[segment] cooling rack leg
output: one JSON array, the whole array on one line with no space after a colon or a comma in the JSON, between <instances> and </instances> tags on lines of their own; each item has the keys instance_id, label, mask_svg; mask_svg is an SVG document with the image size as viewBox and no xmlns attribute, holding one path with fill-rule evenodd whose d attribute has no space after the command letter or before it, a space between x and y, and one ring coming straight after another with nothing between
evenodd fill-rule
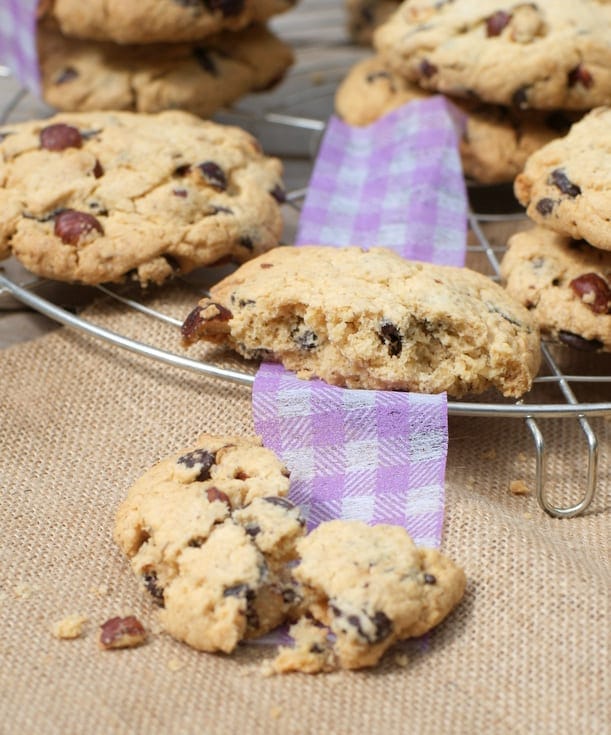
<instances>
[{"instance_id":1,"label":"cooling rack leg","mask_svg":"<svg viewBox=\"0 0 611 735\"><path fill-rule=\"evenodd\" d=\"M539 504L544 511L555 518L567 518L579 515L588 508L595 494L597 479L598 453L598 443L595 435L590 425L585 417L579 417L580 426L586 438L588 446L588 462L585 494L579 502L572 506L564 508L552 505L548 500L545 493L546 475L546 455L544 438L535 420L529 417L526 422L534 440L536 452L536 493Z\"/></svg>"}]
</instances>

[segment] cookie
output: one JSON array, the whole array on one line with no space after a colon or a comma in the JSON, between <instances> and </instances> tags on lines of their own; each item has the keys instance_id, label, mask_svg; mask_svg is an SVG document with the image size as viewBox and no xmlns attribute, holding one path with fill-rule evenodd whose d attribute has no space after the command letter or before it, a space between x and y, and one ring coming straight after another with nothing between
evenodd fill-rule
<instances>
[{"instance_id":1,"label":"cookie","mask_svg":"<svg viewBox=\"0 0 611 735\"><path fill-rule=\"evenodd\" d=\"M347 17L347 31L351 40L362 45L371 45L373 36L373 32L376 28L387 20L398 7L402 0L344 0Z\"/></svg>"},{"instance_id":2,"label":"cookie","mask_svg":"<svg viewBox=\"0 0 611 735\"><path fill-rule=\"evenodd\" d=\"M58 110L72 111L125 110L150 113L170 109L182 109L207 118L220 108L228 106L248 93L268 90L280 81L293 60L291 49L263 26L256 26L234 33L221 33L197 44L188 43L117 46L111 43L83 41L67 38L48 25L40 28L38 40L42 91L45 101Z\"/></svg>"},{"instance_id":3,"label":"cookie","mask_svg":"<svg viewBox=\"0 0 611 735\"><path fill-rule=\"evenodd\" d=\"M517 198L527 209L528 216L539 224L575 239L584 239L593 246L609 251L611 246L611 148L609 141L611 137L611 107L595 109L572 127L568 135L560 140L553 141L532 155L527 161L523 172L515 179L514 190Z\"/></svg>"},{"instance_id":4,"label":"cookie","mask_svg":"<svg viewBox=\"0 0 611 735\"><path fill-rule=\"evenodd\" d=\"M52 0L47 3L46 16L54 19L66 35L89 40L109 40L123 44L133 43L142 44L165 42L198 41L222 30L239 30L254 22L261 22L274 15L285 11L295 5L296 0L90 0L86 3L79 0Z\"/></svg>"},{"instance_id":5,"label":"cookie","mask_svg":"<svg viewBox=\"0 0 611 735\"><path fill-rule=\"evenodd\" d=\"M374 35L374 45L386 58L392 68L423 87L445 93L518 108L587 110L611 102L611 44L608 37L611 24L611 4L592 0L538 0L537 4L514 0L500 3L496 0L406 0L399 9Z\"/></svg>"},{"instance_id":6,"label":"cookie","mask_svg":"<svg viewBox=\"0 0 611 735\"><path fill-rule=\"evenodd\" d=\"M522 111L497 105L492 105L454 98L448 98L465 114L465 127L459 143L463 171L468 178L484 184L511 182L520 171L531 154L551 140L567 133L577 114L558 111ZM357 63L338 88L335 99L336 113L351 125L368 125L388 113L413 100L428 98L432 94L393 71L379 54Z\"/></svg>"},{"instance_id":7,"label":"cookie","mask_svg":"<svg viewBox=\"0 0 611 735\"><path fill-rule=\"evenodd\" d=\"M611 253L594 248L582 240L578 241L541 227L512 235L509 241L508 249L501 263L501 270L508 292L530 310L539 325L543 336L581 350L611 352Z\"/></svg>"},{"instance_id":8,"label":"cookie","mask_svg":"<svg viewBox=\"0 0 611 735\"><path fill-rule=\"evenodd\" d=\"M179 272L185 273L228 257L241 262L277 245L282 227L279 200L283 198L280 161L264 156L257 141L243 130L206 121L184 112L170 111L152 115L129 113L68 113L45 119L0 127L1 182L0 189L0 250L11 251L31 272L53 279L91 284L134 279L142 284L159 283Z\"/></svg>"},{"instance_id":9,"label":"cookie","mask_svg":"<svg viewBox=\"0 0 611 735\"><path fill-rule=\"evenodd\" d=\"M408 390L431 393L446 391L455 397L496 386L505 396L519 396L528 390L540 362L538 329L530 313L489 278L468 269L407 261L392 251L382 248L371 248L306 246L277 248L249 262L211 288L210 298L203 298L183 323L182 332L185 345L200 340L225 344L246 357L278 361L302 378L319 377L331 384L355 388Z\"/></svg>"},{"instance_id":10,"label":"cookie","mask_svg":"<svg viewBox=\"0 0 611 735\"><path fill-rule=\"evenodd\" d=\"M130 560L132 569L154 601L160 605L160 623L172 636L200 650L230 652L241 640L259 636L281 623L295 604L297 593L288 571L296 556L296 542L304 533L304 522L298 510L285 497L289 488L288 472L275 455L256 440L243 437L202 435L194 446L160 462L142 476L131 488L117 512L114 533L115 541Z\"/></svg>"},{"instance_id":11,"label":"cookie","mask_svg":"<svg viewBox=\"0 0 611 735\"><path fill-rule=\"evenodd\" d=\"M294 578L310 593L307 612L314 622L302 621L290 630L296 639L295 647L281 649L272 666L276 672L301 671L314 673L335 668L354 669L374 666L386 651L397 641L424 634L442 621L463 597L466 581L464 571L436 549L417 548L405 530L400 526L380 525L371 527L359 521L337 521L325 522L297 543L300 562L293 570Z\"/></svg>"}]
</instances>

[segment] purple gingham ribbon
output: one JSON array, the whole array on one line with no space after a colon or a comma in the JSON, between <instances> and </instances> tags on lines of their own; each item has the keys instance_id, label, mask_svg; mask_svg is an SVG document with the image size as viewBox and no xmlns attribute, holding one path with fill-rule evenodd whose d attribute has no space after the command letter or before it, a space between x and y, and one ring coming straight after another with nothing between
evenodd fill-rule
<instances>
[{"instance_id":1,"label":"purple gingham ribbon","mask_svg":"<svg viewBox=\"0 0 611 735\"><path fill-rule=\"evenodd\" d=\"M302 381L278 365L263 364L257 373L253 391L253 412L255 427L265 444L276 451L291 471L291 498L303 508L310 528L330 518L358 519L370 523L386 523L404 526L418 545L439 546L444 512L444 480L447 451L447 396L345 389L330 386L319 380ZM441 97L406 105L366 128L353 128L331 117L315 164L297 233L297 244L388 246L407 257L445 264L463 265L466 248L466 195L458 151L455 115Z\"/></svg>"},{"instance_id":2,"label":"purple gingham ribbon","mask_svg":"<svg viewBox=\"0 0 611 735\"><path fill-rule=\"evenodd\" d=\"M38 0L0 0L0 61L11 69L12 73L27 87L35 94L40 94L40 77L36 43L36 16Z\"/></svg>"}]
</instances>

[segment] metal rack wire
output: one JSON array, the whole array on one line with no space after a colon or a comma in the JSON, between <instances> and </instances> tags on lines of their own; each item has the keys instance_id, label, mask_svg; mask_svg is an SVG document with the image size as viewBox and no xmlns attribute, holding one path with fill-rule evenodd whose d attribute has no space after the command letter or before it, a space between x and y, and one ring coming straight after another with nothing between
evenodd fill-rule
<instances>
[{"instance_id":1,"label":"metal rack wire","mask_svg":"<svg viewBox=\"0 0 611 735\"><path fill-rule=\"evenodd\" d=\"M536 459L535 475L537 500L542 509L553 517L566 518L580 515L590 506L600 480L598 471L599 443L590 421L592 417L611 416L611 375L602 360L598 369L595 357L588 373L570 375L563 368L550 345L542 344L543 372L536 378L534 390L516 404L494 397L448 402L449 415L476 417L487 416L520 419L525 423L533 439ZM247 103L217 116L220 121L239 124L259 136L268 152L305 162L289 190L285 207L294 218L305 195L309 172L332 100L336 84L362 51L339 47L337 61L320 69L315 57L306 59L289 78L290 83L283 93L270 93L262 106L260 98L255 110ZM19 279L0 271L0 292L62 324L135 353L187 370L248 386L254 382L254 370L245 364L244 369L232 369L196 360L143 343L107 329L60 305L52 298L40 295L46 283L43 279L31 277ZM546 483L547 445L538 420L546 418L577 421L586 443L587 467L583 494L576 503L563 507L552 504ZM519 212L504 213L479 211L476 203L469 214L470 236L469 255L475 258L480 268L494 279L499 280L499 258L504 244L494 245L485 230L492 224L519 224L525 217ZM132 294L126 295L118 288L99 287L89 289L92 298L100 293L117 301L125 308L159 321L175 331L182 324L179 320L147 306ZM18 88L0 115L0 122L7 122L27 99L27 92ZM584 384L595 390L594 400L583 402L575 394L576 386ZM316 110L317 115L302 114L309 106ZM550 385L557 397L549 397ZM0 78L7 75L0 68Z\"/></svg>"}]
</instances>

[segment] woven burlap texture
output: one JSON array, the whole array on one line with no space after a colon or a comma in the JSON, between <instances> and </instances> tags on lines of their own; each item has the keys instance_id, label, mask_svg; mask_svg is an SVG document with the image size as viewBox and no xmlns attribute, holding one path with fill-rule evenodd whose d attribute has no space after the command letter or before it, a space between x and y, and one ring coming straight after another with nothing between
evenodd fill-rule
<instances>
[{"instance_id":1,"label":"woven burlap texture","mask_svg":"<svg viewBox=\"0 0 611 735\"><path fill-rule=\"evenodd\" d=\"M515 496L507 488L514 478L533 485L534 463L531 441L522 421L484 418L451 419L443 550L465 567L469 582L466 595L458 609L425 641L412 641L386 656L376 671L263 678L259 663L273 655L273 649L248 644L229 657L199 653L159 632L153 609L112 540L113 516L129 485L156 460L191 443L200 432L252 433L250 389L168 366L121 350L63 327L47 336L0 352L1 393L0 666L0 733L125 733L212 734L221 733L367 734L372 733L603 733L611 728L609 646L611 569L609 550L611 422L593 420L601 444L600 481L592 513L560 522L541 512L533 495ZM585 480L585 449L573 422L551 422L550 482L565 501L579 493ZM178 330L103 301L89 310L88 316L102 325L166 349L179 350ZM97 649L98 626L111 616L134 613L153 631L147 644L135 649L108 652ZM82 638L58 641L50 632L53 623L77 612L89 619ZM180 319L194 303L193 294L174 289L163 296L163 310Z\"/></svg>"}]
</instances>

